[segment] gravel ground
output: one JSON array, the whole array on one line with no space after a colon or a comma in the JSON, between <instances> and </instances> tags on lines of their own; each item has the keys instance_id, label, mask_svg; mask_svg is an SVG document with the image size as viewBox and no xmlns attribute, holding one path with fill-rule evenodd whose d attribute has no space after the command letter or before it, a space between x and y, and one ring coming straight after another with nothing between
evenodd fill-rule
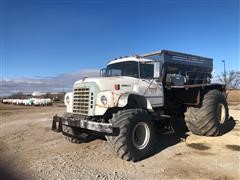
<instances>
[{"instance_id":1,"label":"gravel ground","mask_svg":"<svg viewBox=\"0 0 240 180\"><path fill-rule=\"evenodd\" d=\"M113 155L109 149L105 139L99 138L90 142L81 144L72 144L66 141L60 133L51 132L51 121L54 114L62 114L64 111L64 107L26 107L7 105L1 105L0 138L0 179L6 178L11 179L112 179L200 179L240 179L239 169L240 155L240 139L239 126L240 111L236 106L230 107L230 114L236 124L234 128L228 133L220 137L207 137L197 136L190 133L184 138L171 134L158 134L156 138L156 144L150 157L136 163L124 161Z\"/></svg>"}]
</instances>

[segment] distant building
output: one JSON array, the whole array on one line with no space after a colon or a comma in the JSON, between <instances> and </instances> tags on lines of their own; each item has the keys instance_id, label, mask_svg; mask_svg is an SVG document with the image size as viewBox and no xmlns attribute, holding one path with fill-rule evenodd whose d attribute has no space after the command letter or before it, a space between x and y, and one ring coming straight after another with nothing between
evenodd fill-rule
<instances>
[{"instance_id":1,"label":"distant building","mask_svg":"<svg viewBox=\"0 0 240 180\"><path fill-rule=\"evenodd\" d=\"M32 93L32 96L34 97L43 96L47 94L42 92L36 91Z\"/></svg>"}]
</instances>

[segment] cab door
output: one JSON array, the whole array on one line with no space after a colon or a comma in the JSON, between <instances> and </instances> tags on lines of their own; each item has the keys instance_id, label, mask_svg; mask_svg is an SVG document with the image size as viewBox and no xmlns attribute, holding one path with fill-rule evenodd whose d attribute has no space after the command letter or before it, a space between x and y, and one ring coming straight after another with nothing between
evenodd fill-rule
<instances>
[{"instance_id":1,"label":"cab door","mask_svg":"<svg viewBox=\"0 0 240 180\"><path fill-rule=\"evenodd\" d=\"M164 100L163 87L162 82L157 79L154 79L154 73L155 69L154 62L150 62L152 63L140 63L140 79L139 81L140 93L148 99L152 106L153 107L162 107L164 104Z\"/></svg>"}]
</instances>

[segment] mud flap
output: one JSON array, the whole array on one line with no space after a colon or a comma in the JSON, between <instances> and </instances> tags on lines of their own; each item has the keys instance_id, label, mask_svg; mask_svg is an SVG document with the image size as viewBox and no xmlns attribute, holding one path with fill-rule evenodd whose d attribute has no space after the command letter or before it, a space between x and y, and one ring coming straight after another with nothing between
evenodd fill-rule
<instances>
[{"instance_id":1,"label":"mud flap","mask_svg":"<svg viewBox=\"0 0 240 180\"><path fill-rule=\"evenodd\" d=\"M53 117L52 126L52 130L59 133L60 132L62 132L62 121L61 117L60 117L56 115Z\"/></svg>"}]
</instances>

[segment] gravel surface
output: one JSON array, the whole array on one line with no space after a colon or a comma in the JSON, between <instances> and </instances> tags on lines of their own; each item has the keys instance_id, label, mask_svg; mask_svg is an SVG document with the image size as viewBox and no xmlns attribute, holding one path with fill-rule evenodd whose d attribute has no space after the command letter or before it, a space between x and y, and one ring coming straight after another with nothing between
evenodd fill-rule
<instances>
[{"instance_id":1,"label":"gravel surface","mask_svg":"<svg viewBox=\"0 0 240 180\"><path fill-rule=\"evenodd\" d=\"M76 144L69 143L63 138L62 134L51 131L51 121L54 114L63 114L65 107L36 107L22 108L21 106L1 105L0 136L0 179L6 178L11 179L112 179L200 179L240 179L239 169L240 155L240 139L239 126L240 111L235 107L231 107L230 114L233 118L232 122L236 123L235 127L228 133L220 137L206 137L198 136L188 133L186 137L182 137L172 134L158 134L156 138L156 144L151 155L147 158L137 163L123 161L112 154L105 139L100 137L88 143Z\"/></svg>"}]
</instances>

